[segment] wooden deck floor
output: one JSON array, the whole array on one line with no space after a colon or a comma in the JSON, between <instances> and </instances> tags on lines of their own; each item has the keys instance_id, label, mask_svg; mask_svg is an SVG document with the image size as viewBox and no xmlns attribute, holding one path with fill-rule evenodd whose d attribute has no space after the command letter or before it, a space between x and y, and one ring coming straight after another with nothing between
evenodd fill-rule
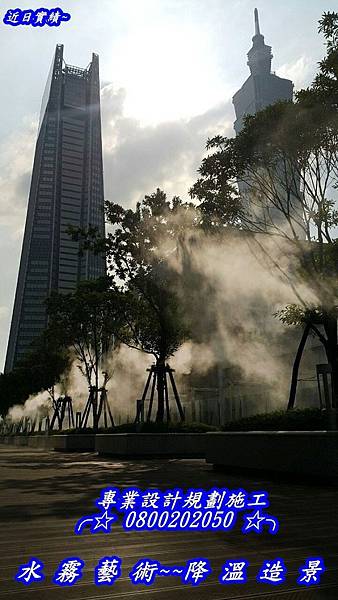
<instances>
[{"instance_id":1,"label":"wooden deck floor","mask_svg":"<svg viewBox=\"0 0 338 600\"><path fill-rule=\"evenodd\" d=\"M262 479L258 476L238 475L216 472L202 460L158 460L120 461L99 458L93 454L68 454L0 446L0 600L59 600L89 600L146 597L150 600L226 600L234 598L295 600L338 599L338 489L331 486ZM100 494L100 490L109 485L121 487L137 486L143 489L151 487L162 489L179 487L185 490L192 487L208 489L214 486L269 491L271 505L268 511L279 519L280 531L276 536L251 534L244 536L238 526L231 532L194 531L190 532L159 531L125 532L120 525L114 525L110 534L91 535L87 532L77 537L73 532L74 524L82 516L95 512L94 501ZM178 577L161 577L150 587L132 585L128 575L133 565L141 558L147 556L166 565L181 564L194 557L204 557L210 561L213 572L208 579L197 587L182 584ZM82 579L70 588L54 586L50 579L61 559L76 555L86 562ZM122 557L122 575L112 587L93 585L93 570L100 557L114 554ZM224 560L243 558L249 561L249 579L246 584L224 586L217 581ZM327 570L322 577L320 585L310 588L296 586L298 571L307 557L322 556ZM279 586L257 583L255 577L263 561L282 557L288 570L286 582ZM27 562L31 556L38 557L45 565L46 578L43 582L25 586L13 580L19 565Z\"/></svg>"}]
</instances>

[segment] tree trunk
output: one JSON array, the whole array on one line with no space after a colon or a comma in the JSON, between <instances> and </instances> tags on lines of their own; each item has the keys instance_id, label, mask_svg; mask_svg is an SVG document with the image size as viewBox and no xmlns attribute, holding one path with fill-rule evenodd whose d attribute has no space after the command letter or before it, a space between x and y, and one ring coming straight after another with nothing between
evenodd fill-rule
<instances>
[{"instance_id":1,"label":"tree trunk","mask_svg":"<svg viewBox=\"0 0 338 600\"><path fill-rule=\"evenodd\" d=\"M332 389L333 395L332 402L333 408L338 408L338 341L337 336L338 332L337 327L337 321L336 317L332 316L327 316L324 320L324 327L327 338L327 344L325 348L328 362L330 364L332 371Z\"/></svg>"},{"instance_id":2,"label":"tree trunk","mask_svg":"<svg viewBox=\"0 0 338 600\"><path fill-rule=\"evenodd\" d=\"M164 388L165 366L165 358L160 357L157 362L157 385L158 405L157 409L156 422L162 423L164 420L164 413L165 403Z\"/></svg>"},{"instance_id":3,"label":"tree trunk","mask_svg":"<svg viewBox=\"0 0 338 600\"><path fill-rule=\"evenodd\" d=\"M95 380L95 386L93 386L93 394L92 398L93 406L93 428L94 432L98 432L98 388Z\"/></svg>"},{"instance_id":4,"label":"tree trunk","mask_svg":"<svg viewBox=\"0 0 338 600\"><path fill-rule=\"evenodd\" d=\"M290 388L289 399L287 409L288 410L294 409L296 396L299 368L301 360L310 329L310 325L307 323L305 326L297 351L294 362L292 371L292 375Z\"/></svg>"}]
</instances>

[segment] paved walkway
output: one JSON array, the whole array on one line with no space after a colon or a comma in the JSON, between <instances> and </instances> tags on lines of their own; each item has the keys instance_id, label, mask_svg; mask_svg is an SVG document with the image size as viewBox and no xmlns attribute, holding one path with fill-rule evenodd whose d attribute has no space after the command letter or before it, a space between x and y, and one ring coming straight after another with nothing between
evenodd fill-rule
<instances>
[{"instance_id":1,"label":"paved walkway","mask_svg":"<svg viewBox=\"0 0 338 600\"><path fill-rule=\"evenodd\" d=\"M291 600L338 599L338 489L333 487L269 481L254 477L231 475L214 471L201 460L169 460L117 461L99 458L93 454L65 454L0 446L0 600L66 600L133 599L137 596L145 596L150 600L223 600L239 598ZM161 531L126 532L116 524L110 534L74 536L73 531L74 524L81 516L94 512L94 502L102 488L109 485L124 487L136 485L142 489L150 487L162 489L198 487L208 489L214 486L236 489L241 487L250 491L266 489L270 495L271 506L269 511L280 520L280 531L275 537L268 534L242 536L238 524L232 532L193 531L171 532ZM166 564L184 564L189 558L202 557L209 559L214 572L205 582L194 588L184 584L177 577L160 577L152 587L131 585L128 574L132 566L141 558L146 556ZM51 577L60 561L69 556L78 556L86 562L83 578L70 588L54 586L51 582ZM122 577L112 586L95 587L92 577L93 569L100 557L115 554L122 558ZM309 589L296 586L298 570L306 558L312 556L323 556L327 569L320 586ZM244 558L250 562L249 581L243 585L222 586L218 582L218 575L225 560ZM288 569L287 583L276 587L256 582L255 577L263 561L278 557L283 558ZM31 556L40 558L45 564L46 581L26 586L12 580L19 565L27 562Z\"/></svg>"}]
</instances>

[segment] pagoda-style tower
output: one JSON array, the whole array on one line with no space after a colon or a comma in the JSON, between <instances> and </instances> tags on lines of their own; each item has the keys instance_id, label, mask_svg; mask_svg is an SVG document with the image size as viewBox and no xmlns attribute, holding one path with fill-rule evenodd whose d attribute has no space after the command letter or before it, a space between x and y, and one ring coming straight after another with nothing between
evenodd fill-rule
<instances>
[{"instance_id":1,"label":"pagoda-style tower","mask_svg":"<svg viewBox=\"0 0 338 600\"><path fill-rule=\"evenodd\" d=\"M253 44L247 55L248 59L247 63L250 70L250 75L241 88L233 95L233 100L236 116L234 127L237 135L243 127L243 118L247 115L252 115L269 105L281 100L291 100L293 95L293 85L292 81L278 77L271 70L271 62L273 57L270 46L266 45L264 41L264 37L260 32L259 19L257 9L254 9L255 33L252 39Z\"/></svg>"},{"instance_id":2,"label":"pagoda-style tower","mask_svg":"<svg viewBox=\"0 0 338 600\"><path fill-rule=\"evenodd\" d=\"M260 31L258 12L255 8L254 15L255 32L252 41L252 47L248 53L248 64L250 71L250 75L242 86L233 97L233 101L236 117L234 124L236 135L242 130L245 117L249 115L253 115L267 107L279 101L291 101L293 96L293 84L291 80L280 78L271 72L271 64L273 56L271 51L271 47L265 44L264 37ZM239 188L245 211L253 223L259 224L259 229L266 228L267 231L276 227L288 227L283 212L268 201L259 207L255 202L249 185L240 181ZM280 179L284 172L283 166L280 174L276 168L276 187L279 191L280 199L285 198L285 207L290 206L286 189ZM292 207L296 224L301 221L301 212L297 216L298 192L293 197ZM304 237L300 226L299 236ZM286 186L289 184L285 181Z\"/></svg>"}]
</instances>

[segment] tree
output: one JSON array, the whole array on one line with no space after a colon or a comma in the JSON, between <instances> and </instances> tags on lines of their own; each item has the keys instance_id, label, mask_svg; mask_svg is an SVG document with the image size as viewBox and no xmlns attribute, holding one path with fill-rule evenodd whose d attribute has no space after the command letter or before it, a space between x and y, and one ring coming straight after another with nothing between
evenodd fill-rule
<instances>
[{"instance_id":1,"label":"tree","mask_svg":"<svg viewBox=\"0 0 338 600\"><path fill-rule=\"evenodd\" d=\"M328 362L331 366L335 405L338 406L338 355L337 332L338 297L338 244L335 228L338 224L336 200L338 185L338 13L324 13L319 28L326 40L327 52L312 87L297 93L295 102L280 102L246 119L242 132L235 138L230 139L220 136L208 141L207 148L212 151L202 162L199 179L191 191L191 196L200 201L200 207L210 202L210 197L218 198L224 204L237 208L237 220L230 223L253 234L250 238L259 248L274 267L288 282L299 301L278 313L281 320L289 324L303 324L304 333L296 359L289 406L293 405L295 394L295 379L307 333L312 330L325 348ZM284 251L292 253L298 258L292 269L281 267L271 252L271 243L266 244L267 239L273 239L280 245L281 239L285 241ZM312 293L312 302L302 296L299 283L305 283Z\"/></svg>"},{"instance_id":2,"label":"tree","mask_svg":"<svg viewBox=\"0 0 338 600\"><path fill-rule=\"evenodd\" d=\"M45 336L54 344L56 348L70 351L73 359L77 360L80 370L86 379L90 390L90 397L93 409L94 429L98 426L98 415L97 410L101 376L107 372L108 366L103 363L106 353L110 349L115 331L120 330L119 311L119 302L110 286L110 278L101 278L96 280L81 282L76 290L68 294L63 294L54 292L47 301L48 325Z\"/></svg>"},{"instance_id":3,"label":"tree","mask_svg":"<svg viewBox=\"0 0 338 600\"><path fill-rule=\"evenodd\" d=\"M23 404L30 395L35 394L47 389L52 389L60 380L63 373L67 371L70 365L69 355L66 350L59 351L54 344L50 344L46 336L42 335L34 341L30 350L14 369L10 373L0 374L0 396L1 400L0 409L1 416L6 416L9 408L15 404Z\"/></svg>"},{"instance_id":4,"label":"tree","mask_svg":"<svg viewBox=\"0 0 338 600\"><path fill-rule=\"evenodd\" d=\"M115 329L115 333L120 341L154 356L159 375L157 379L158 406L156 420L162 422L164 417L165 379L164 373L166 362L175 352L188 335L186 319L178 298L179 275L171 269L166 258L176 251L179 238L188 227L196 226L200 220L192 204L183 202L176 196L170 202L163 191L158 190L147 197L132 210L110 202L106 203L107 222L114 227L105 239L98 239L96 230L82 231L73 231L73 235L84 240L83 247L93 249L97 252L105 252L112 286L115 291L115 299L118 303L121 327Z\"/></svg>"}]
</instances>

